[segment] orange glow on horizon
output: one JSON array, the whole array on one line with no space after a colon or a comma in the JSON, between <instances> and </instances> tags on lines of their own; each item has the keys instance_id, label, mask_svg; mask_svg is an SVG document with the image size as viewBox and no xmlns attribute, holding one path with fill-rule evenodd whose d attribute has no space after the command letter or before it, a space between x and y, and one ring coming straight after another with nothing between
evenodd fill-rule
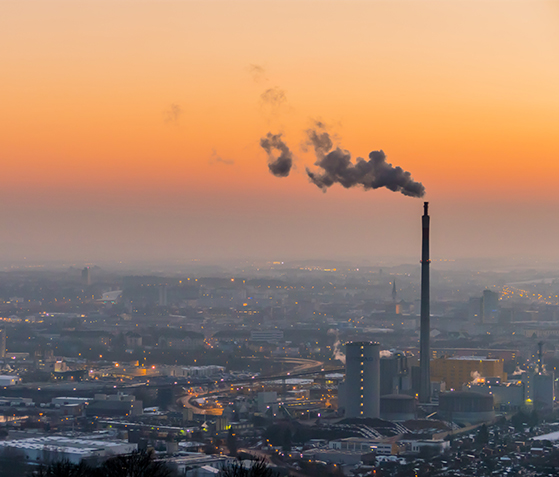
<instances>
[{"instance_id":1,"label":"orange glow on horizon","mask_svg":"<svg viewBox=\"0 0 559 477\"><path fill-rule=\"evenodd\" d=\"M160 227L187 234L204 249L208 235L218 236L222 223L240 245L267 228L275 241L284 229L286 237L307 227L321 240L334 211L339 235L333 246L344 252L342 232L365 220L390 224L393 216L410 217L421 203L388 191L347 191L336 185L323 195L305 176L305 167L313 168L314 155L304 151L305 131L317 119L325 122L340 146L363 158L372 150L384 149L390 163L400 166L427 187L426 199L439 203L453 224L453 209L467 210L473 203L478 215L470 219L489 222L488 213L512 227L515 207L531 207L542 218L559 204L555 183L559 170L559 93L559 36L556 29L557 9L553 2L449 2L275 1L106 2L53 0L49 2L4 1L0 6L0 30L2 73L0 133L3 180L0 204L10 224L2 239L15 245L43 229L51 236L81 220L81 227L95 229L94 217L110 217L111 228L128 216L127 228L137 231L156 216ZM287 179L270 175L259 139L269 131L282 132L295 157L295 169ZM286 99L270 105L261 96L270 87L283 92ZM293 241L313 252L311 235Z\"/></svg>"}]
</instances>

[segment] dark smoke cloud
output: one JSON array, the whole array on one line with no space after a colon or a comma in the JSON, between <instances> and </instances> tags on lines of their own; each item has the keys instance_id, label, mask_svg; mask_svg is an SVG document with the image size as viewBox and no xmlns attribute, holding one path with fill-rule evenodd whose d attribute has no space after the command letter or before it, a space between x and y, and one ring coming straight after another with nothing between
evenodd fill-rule
<instances>
[{"instance_id":1,"label":"dark smoke cloud","mask_svg":"<svg viewBox=\"0 0 559 477\"><path fill-rule=\"evenodd\" d=\"M384 187L411 197L422 197L425 193L425 189L422 184L413 180L410 173L399 167L386 162L386 154L382 151L372 151L369 155L369 160L358 157L355 164L351 163L351 153L338 147L332 151L333 144L329 134L325 131L322 124L317 123L319 131L315 130L307 131L309 142L313 145L317 159L315 165L323 170L319 172L314 172L307 169L307 173L310 180L325 192L333 183L338 183L347 188L361 186L366 190Z\"/></svg>"},{"instance_id":2,"label":"dark smoke cloud","mask_svg":"<svg viewBox=\"0 0 559 477\"><path fill-rule=\"evenodd\" d=\"M262 104L266 104L272 107L278 107L287 101L285 91L277 87L273 87L275 88L270 88L263 92L260 97Z\"/></svg>"},{"instance_id":3,"label":"dark smoke cloud","mask_svg":"<svg viewBox=\"0 0 559 477\"><path fill-rule=\"evenodd\" d=\"M293 163L293 156L287 145L283 142L281 133L274 135L272 133L268 133L265 137L260 140L261 147L267 152L269 160L268 165L270 172L278 177L287 177L291 170ZM273 153L275 149L281 154L276 158Z\"/></svg>"},{"instance_id":4,"label":"dark smoke cloud","mask_svg":"<svg viewBox=\"0 0 559 477\"><path fill-rule=\"evenodd\" d=\"M331 138L329 133L325 129L325 124L319 121L315 121L315 125L317 129L309 129L306 131L308 139L306 145L312 145L314 149L315 153L319 159L324 157L333 147L333 142Z\"/></svg>"}]
</instances>

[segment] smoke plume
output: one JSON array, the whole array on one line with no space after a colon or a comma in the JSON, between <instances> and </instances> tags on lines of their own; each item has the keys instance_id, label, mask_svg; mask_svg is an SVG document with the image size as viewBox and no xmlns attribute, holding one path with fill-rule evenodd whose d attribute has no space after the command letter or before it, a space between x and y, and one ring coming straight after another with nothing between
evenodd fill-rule
<instances>
[{"instance_id":1,"label":"smoke plume","mask_svg":"<svg viewBox=\"0 0 559 477\"><path fill-rule=\"evenodd\" d=\"M234 165L234 160L230 159L225 159L218 155L215 149L212 149L212 153L209 162L209 164L215 164L219 163L227 165Z\"/></svg>"},{"instance_id":2,"label":"smoke plume","mask_svg":"<svg viewBox=\"0 0 559 477\"><path fill-rule=\"evenodd\" d=\"M346 362L346 356L341 350L341 343L338 334L338 332L332 329L330 329L329 331L328 329L328 334L335 334L336 338L334 343L333 344L333 356L334 360L338 360L342 362L345 366Z\"/></svg>"},{"instance_id":3,"label":"smoke plume","mask_svg":"<svg viewBox=\"0 0 559 477\"><path fill-rule=\"evenodd\" d=\"M473 371L469 374L471 374L471 378L472 378L471 382L472 384L476 383L482 378L481 374L477 371Z\"/></svg>"},{"instance_id":4,"label":"smoke plume","mask_svg":"<svg viewBox=\"0 0 559 477\"><path fill-rule=\"evenodd\" d=\"M518 366L516 366L514 373L513 371L513 376L518 376L524 374L522 373L526 373L526 370L522 369Z\"/></svg>"},{"instance_id":5,"label":"smoke plume","mask_svg":"<svg viewBox=\"0 0 559 477\"><path fill-rule=\"evenodd\" d=\"M169 109L164 112L164 119L165 123L177 123L180 118L181 114L182 116L183 111L180 105L176 103L174 103L170 105Z\"/></svg>"},{"instance_id":6,"label":"smoke plume","mask_svg":"<svg viewBox=\"0 0 559 477\"><path fill-rule=\"evenodd\" d=\"M287 177L291 170L293 163L293 157L291 151L282 139L281 133L275 135L269 132L266 136L260 140L260 145L268 153L268 166L271 173L278 177ZM273 151L275 150L280 153L278 157L275 157Z\"/></svg>"},{"instance_id":7,"label":"smoke plume","mask_svg":"<svg viewBox=\"0 0 559 477\"><path fill-rule=\"evenodd\" d=\"M306 145L312 145L315 151L315 153L319 159L323 158L333 147L333 142L328 132L324 130L325 126L322 122L318 121L315 124L320 131L318 131L315 129L309 129L306 131L308 139Z\"/></svg>"},{"instance_id":8,"label":"smoke plume","mask_svg":"<svg viewBox=\"0 0 559 477\"><path fill-rule=\"evenodd\" d=\"M260 97L262 105L268 105L275 108L280 106L287 101L286 95L284 91L278 87L273 87L275 88L270 88L263 92Z\"/></svg>"},{"instance_id":9,"label":"smoke plume","mask_svg":"<svg viewBox=\"0 0 559 477\"><path fill-rule=\"evenodd\" d=\"M259 83L268 79L265 76L266 71L264 67L260 65L256 64L251 64L248 66L248 70L252 77L254 81L254 82Z\"/></svg>"},{"instance_id":10,"label":"smoke plume","mask_svg":"<svg viewBox=\"0 0 559 477\"><path fill-rule=\"evenodd\" d=\"M386 161L386 156L383 151L372 151L369 155L369 161L359 157L352 164L350 152L337 147L332 150L333 143L329 134L324 128L323 123L317 123L317 129L311 129L307 131L308 141L313 146L317 160L314 164L322 170L315 173L307 168L307 174L311 182L315 184L325 192L333 184L338 183L347 188L362 186L365 190L385 187L395 192L399 192L407 196L416 197L422 197L425 193L425 189L422 184L413 180L410 173L399 167L395 167Z\"/></svg>"}]
</instances>

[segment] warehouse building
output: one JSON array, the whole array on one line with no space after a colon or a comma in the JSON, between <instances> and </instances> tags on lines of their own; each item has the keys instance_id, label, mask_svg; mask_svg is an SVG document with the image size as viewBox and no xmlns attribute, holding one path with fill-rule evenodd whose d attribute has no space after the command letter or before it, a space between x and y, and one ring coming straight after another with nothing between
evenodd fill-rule
<instances>
[{"instance_id":1,"label":"warehouse building","mask_svg":"<svg viewBox=\"0 0 559 477\"><path fill-rule=\"evenodd\" d=\"M9 448L19 450L24 454L26 461L36 463L46 463L65 460L76 464L85 459L95 458L99 458L103 459L118 455L129 454L137 450L137 444L129 443L125 441L110 441L91 438L85 439L73 438L61 436L47 436L43 437L15 440L0 441L0 449L5 449Z\"/></svg>"}]
</instances>

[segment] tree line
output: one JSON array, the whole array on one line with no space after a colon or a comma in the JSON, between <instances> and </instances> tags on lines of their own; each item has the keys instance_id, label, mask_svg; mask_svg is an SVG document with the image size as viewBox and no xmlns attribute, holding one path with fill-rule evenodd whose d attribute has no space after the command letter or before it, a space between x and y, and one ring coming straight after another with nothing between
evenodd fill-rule
<instances>
[{"instance_id":1,"label":"tree line","mask_svg":"<svg viewBox=\"0 0 559 477\"><path fill-rule=\"evenodd\" d=\"M7 449L0 457L0 477L140 477L178 477L177 469L162 461L156 459L154 451L136 451L131 454L112 457L99 464L94 463L83 460L79 463L73 463L67 460L62 460L38 466L29 466L15 450ZM236 461L220 470L218 477L279 477L278 473L268 467L264 459L252 461L250 465L244 465L242 461Z\"/></svg>"}]
</instances>

